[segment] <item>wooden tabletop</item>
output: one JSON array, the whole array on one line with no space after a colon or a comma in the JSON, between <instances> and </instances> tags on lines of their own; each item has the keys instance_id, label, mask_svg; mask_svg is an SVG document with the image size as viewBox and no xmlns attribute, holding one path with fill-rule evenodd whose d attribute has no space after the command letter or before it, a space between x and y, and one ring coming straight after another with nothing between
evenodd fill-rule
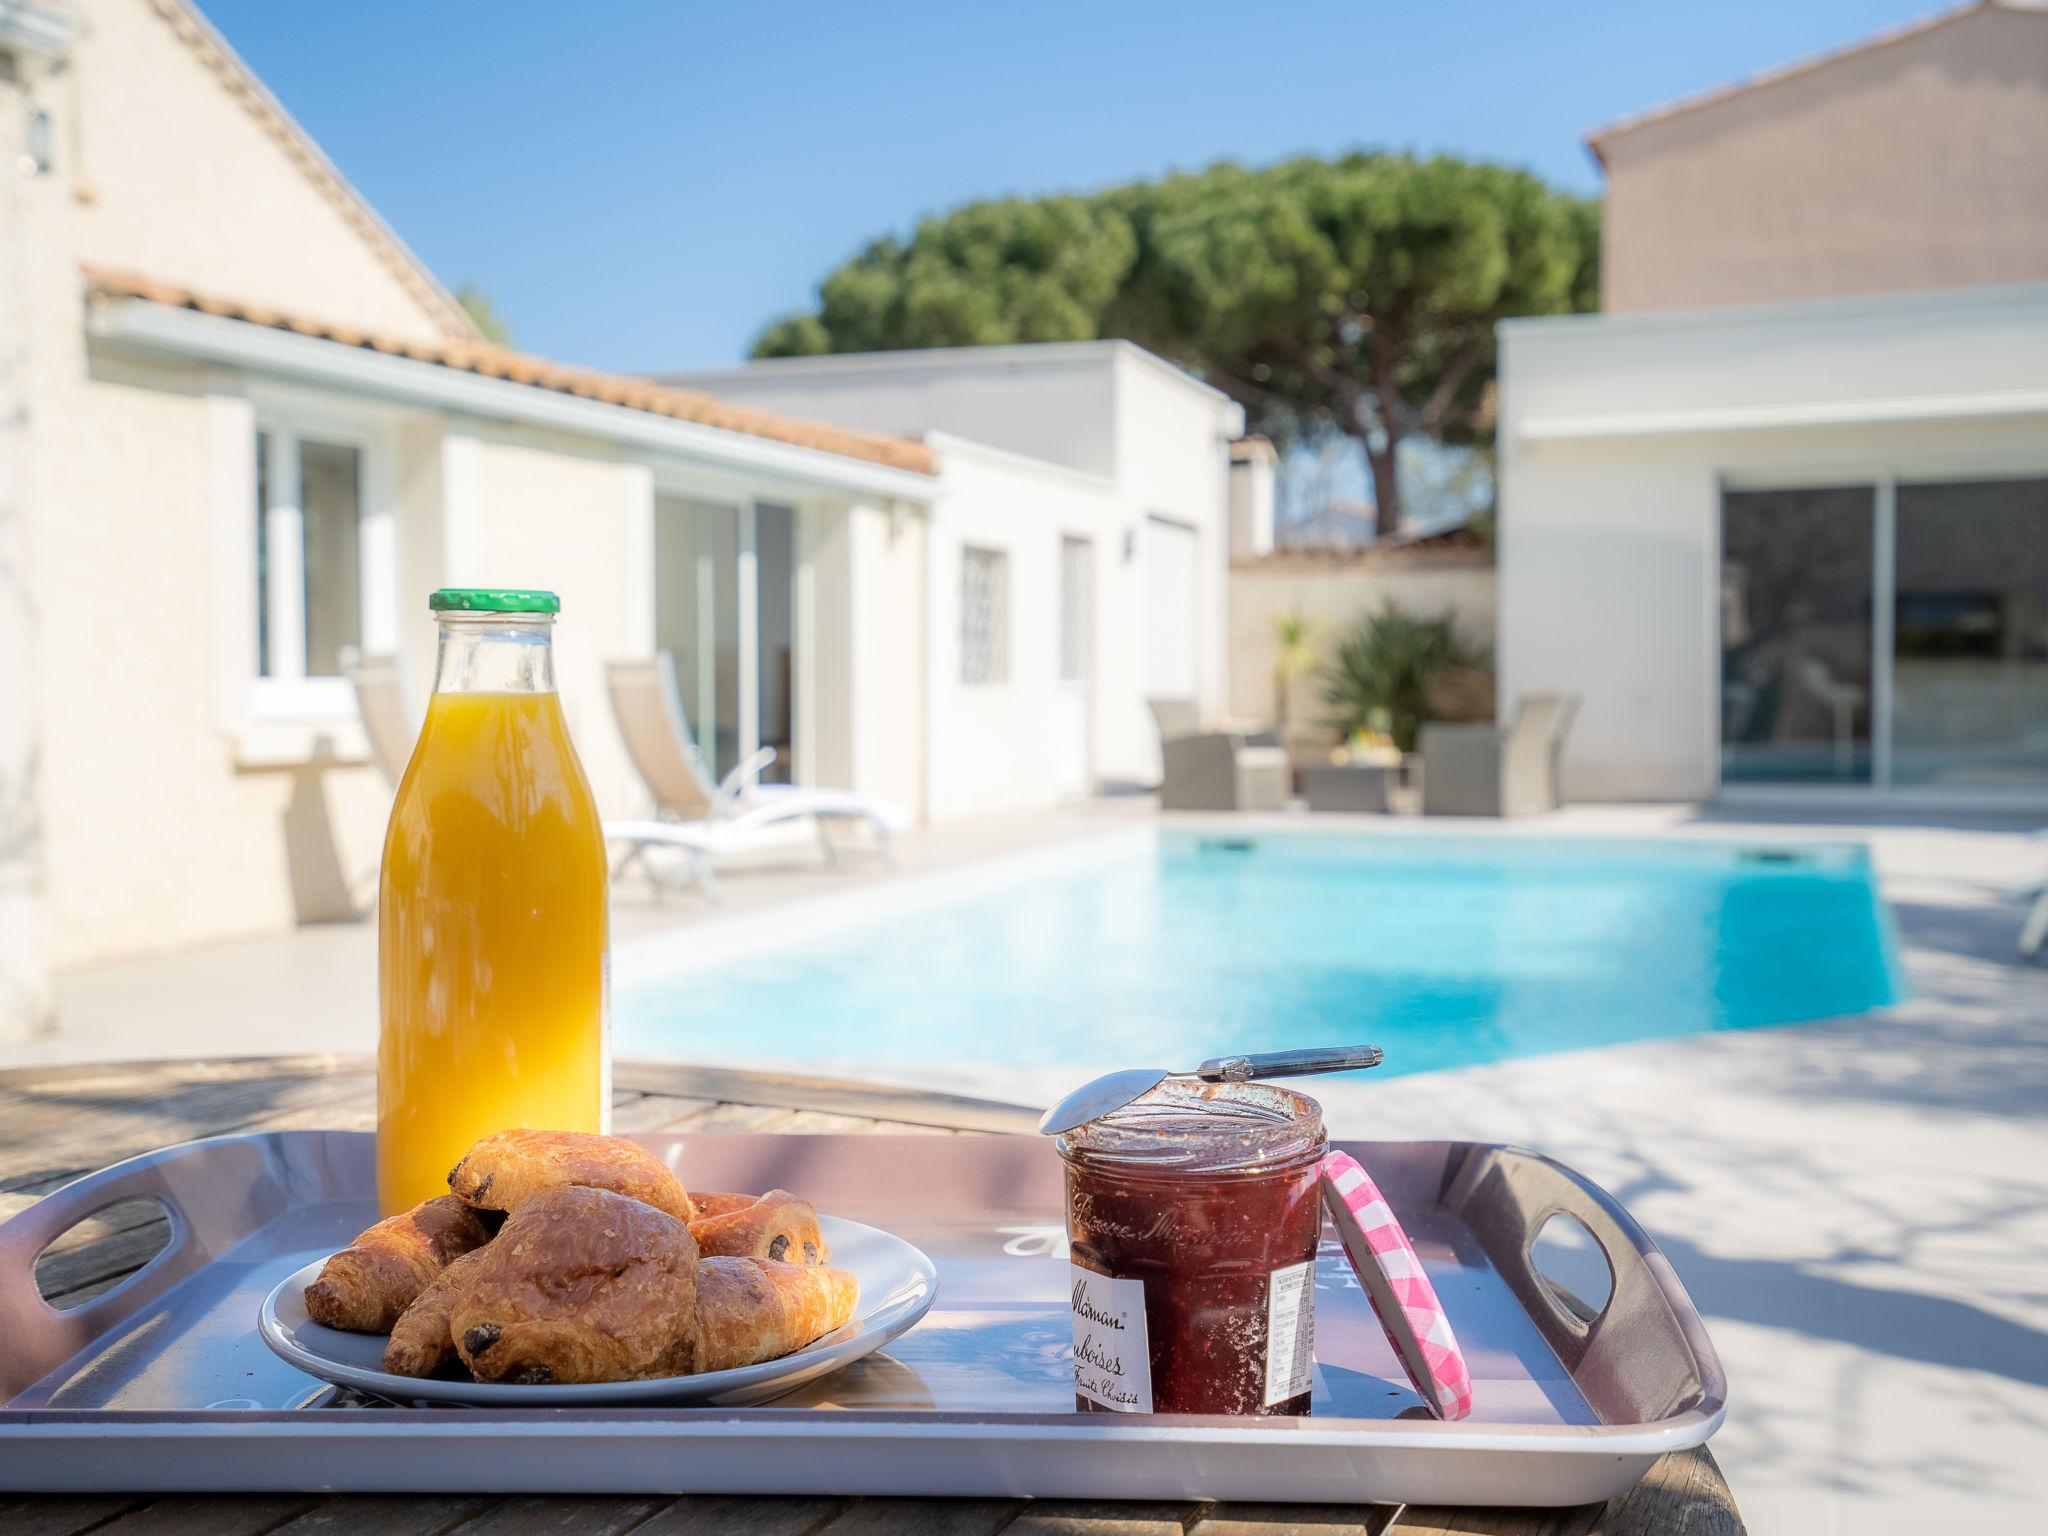
<instances>
[{"instance_id":1,"label":"wooden tabletop","mask_svg":"<svg viewBox=\"0 0 2048 1536\"><path fill-rule=\"evenodd\" d=\"M10 1498L0 1493L0 1530L11 1536L261 1536L366 1531L401 1536L626 1536L1131 1536L1451 1536L1582 1536L1664 1532L1725 1536L1743 1531L1734 1501L1705 1448L1660 1459L1635 1490L1605 1504L1562 1511L1180 1503L1138 1504L995 1500L660 1497L388 1497L316 1494L206 1497L120 1495ZM50 1068L0 1072L0 1220L97 1167L173 1142L222 1133L299 1128L369 1129L375 1120L371 1065L360 1058L302 1056L259 1060ZM678 1066L620 1064L615 1074L614 1129L844 1133L867 1131L1029 1132L1032 1111L957 1097L808 1078ZM167 1235L162 1217L114 1212L60 1237L37 1263L38 1286L53 1303L76 1306L147 1263Z\"/></svg>"}]
</instances>

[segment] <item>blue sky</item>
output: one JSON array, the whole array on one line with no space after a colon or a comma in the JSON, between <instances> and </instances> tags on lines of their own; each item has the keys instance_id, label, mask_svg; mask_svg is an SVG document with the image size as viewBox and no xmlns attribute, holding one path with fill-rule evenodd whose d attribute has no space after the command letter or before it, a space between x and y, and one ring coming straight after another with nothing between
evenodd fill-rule
<instances>
[{"instance_id":1,"label":"blue sky","mask_svg":"<svg viewBox=\"0 0 2048 1536\"><path fill-rule=\"evenodd\" d=\"M567 360L633 371L733 362L766 320L806 302L820 278L868 238L974 197L1086 189L1226 158L1253 162L1364 145L1448 151L1518 163L1579 191L1599 188L1580 135L1616 117L1858 39L1926 12L1926 0L1728 0L1709 6L1601 0L1211 4L1204 0L1041 0L1021 8L953 2L543 5L364 0L317 6L266 0L200 0L210 17L362 191L445 282L475 281L492 295L518 346Z\"/></svg>"}]
</instances>

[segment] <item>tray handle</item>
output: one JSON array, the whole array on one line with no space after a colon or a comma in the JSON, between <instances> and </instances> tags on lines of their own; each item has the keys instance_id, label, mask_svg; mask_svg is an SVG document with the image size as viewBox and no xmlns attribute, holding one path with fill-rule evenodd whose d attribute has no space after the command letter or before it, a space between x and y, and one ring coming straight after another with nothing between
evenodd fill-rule
<instances>
[{"instance_id":1,"label":"tray handle","mask_svg":"<svg viewBox=\"0 0 2048 1536\"><path fill-rule=\"evenodd\" d=\"M1445 1202L1460 1211L1502 1277L1604 1423L1648 1423L1690 1409L1716 1414L1725 1402L1726 1384L1717 1355L1675 1272L1651 1239L1613 1197L1563 1165L1533 1152L1511 1147L1474 1148L1454 1177ZM1605 1304L1588 1320L1563 1308L1534 1261L1533 1244L1547 1221L1561 1212L1591 1234L1611 1274L1611 1290Z\"/></svg>"},{"instance_id":2,"label":"tray handle","mask_svg":"<svg viewBox=\"0 0 2048 1536\"><path fill-rule=\"evenodd\" d=\"M0 1224L0 1334L10 1345L0 1352L0 1402L12 1398L101 1335L108 1327L141 1309L206 1262L209 1255L168 1175L169 1152L154 1152L76 1179ZM105 1292L71 1309L57 1309L42 1297L34 1274L37 1261L52 1242L96 1215L132 1199L150 1200L164 1211L171 1227L169 1242L142 1267Z\"/></svg>"}]
</instances>

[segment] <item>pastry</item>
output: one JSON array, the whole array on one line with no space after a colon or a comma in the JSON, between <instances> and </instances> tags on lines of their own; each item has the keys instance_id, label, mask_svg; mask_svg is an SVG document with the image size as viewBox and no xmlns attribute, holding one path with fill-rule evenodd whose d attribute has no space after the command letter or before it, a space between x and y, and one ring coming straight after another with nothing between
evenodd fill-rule
<instances>
[{"instance_id":1,"label":"pastry","mask_svg":"<svg viewBox=\"0 0 2048 1536\"><path fill-rule=\"evenodd\" d=\"M829 1254L812 1205L779 1188L758 1197L718 1195L692 1195L700 1216L689 1225L702 1257L723 1256L816 1264L828 1261Z\"/></svg>"},{"instance_id":2,"label":"pastry","mask_svg":"<svg viewBox=\"0 0 2048 1536\"><path fill-rule=\"evenodd\" d=\"M714 1256L698 1262L692 1347L686 1368L698 1372L728 1369L774 1359L803 1347L844 1324L853 1314L858 1298L858 1283L850 1273L821 1266Z\"/></svg>"},{"instance_id":3,"label":"pastry","mask_svg":"<svg viewBox=\"0 0 2048 1536\"><path fill-rule=\"evenodd\" d=\"M430 1377L457 1358L449 1322L463 1281L489 1249L475 1249L447 1266L420 1294L392 1326L382 1357L383 1368L392 1374L418 1378Z\"/></svg>"},{"instance_id":4,"label":"pastry","mask_svg":"<svg viewBox=\"0 0 2048 1536\"><path fill-rule=\"evenodd\" d=\"M512 1213L541 1192L576 1186L607 1190L635 1198L686 1223L696 1214L689 1195L676 1175L653 1154L625 1139L593 1134L518 1129L498 1132L480 1139L448 1175L453 1194L470 1206Z\"/></svg>"},{"instance_id":5,"label":"pastry","mask_svg":"<svg viewBox=\"0 0 2048 1536\"><path fill-rule=\"evenodd\" d=\"M453 1197L441 1196L372 1226L328 1260L317 1278L303 1290L307 1313L314 1322L331 1328L370 1333L384 1333L448 1264L487 1242L492 1222Z\"/></svg>"},{"instance_id":6,"label":"pastry","mask_svg":"<svg viewBox=\"0 0 2048 1536\"><path fill-rule=\"evenodd\" d=\"M686 1223L633 1197L598 1188L564 1186L521 1198L499 1234L462 1276L449 1323L461 1360L481 1382L582 1383L634 1380L685 1372L696 1339L693 1323L698 1256Z\"/></svg>"}]
</instances>

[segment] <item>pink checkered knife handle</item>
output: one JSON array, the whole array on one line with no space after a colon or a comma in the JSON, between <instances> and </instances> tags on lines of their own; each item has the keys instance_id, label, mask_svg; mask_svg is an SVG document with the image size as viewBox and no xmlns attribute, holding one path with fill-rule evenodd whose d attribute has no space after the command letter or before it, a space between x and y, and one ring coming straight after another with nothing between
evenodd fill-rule
<instances>
[{"instance_id":1,"label":"pink checkered knife handle","mask_svg":"<svg viewBox=\"0 0 2048 1536\"><path fill-rule=\"evenodd\" d=\"M1361 1272L1360 1277L1381 1323L1419 1394L1443 1418L1456 1421L1470 1415L1473 1383L1449 1320L1415 1251L1376 1185L1356 1160L1343 1152L1331 1152L1324 1157L1320 1171L1334 1202L1348 1212L1367 1251L1385 1281L1383 1287ZM1426 1369L1427 1381L1418 1375L1409 1349L1402 1346L1400 1323L1388 1317L1381 1295L1390 1293ZM1345 1247L1356 1269L1359 1262L1350 1242Z\"/></svg>"}]
</instances>

